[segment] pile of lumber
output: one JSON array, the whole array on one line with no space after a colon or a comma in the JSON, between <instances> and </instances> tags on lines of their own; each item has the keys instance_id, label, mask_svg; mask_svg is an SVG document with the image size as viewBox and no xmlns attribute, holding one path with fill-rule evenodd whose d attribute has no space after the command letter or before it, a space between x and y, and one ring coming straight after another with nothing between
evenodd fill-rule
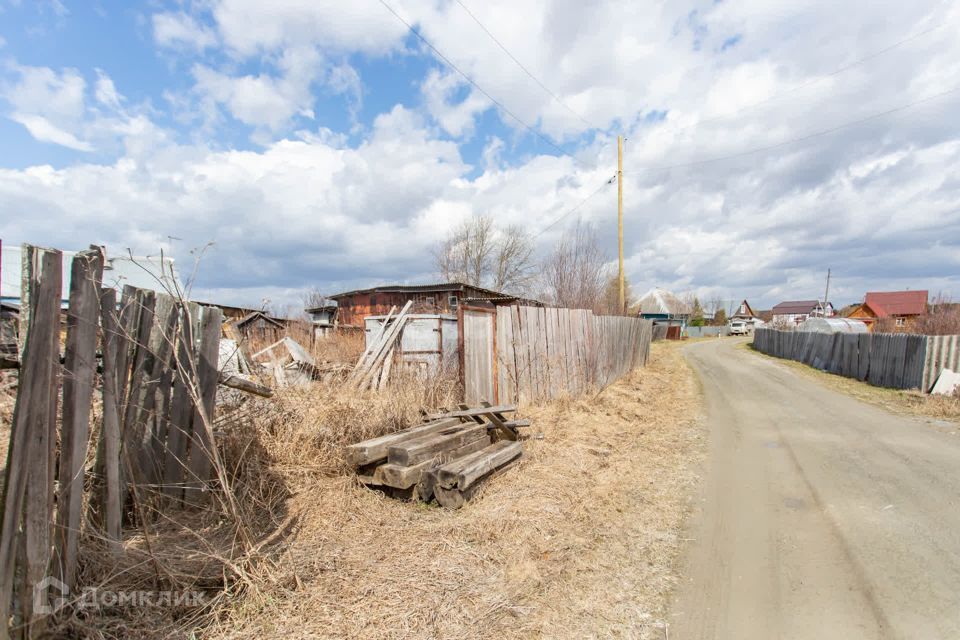
<instances>
[{"instance_id":1,"label":"pile of lumber","mask_svg":"<svg viewBox=\"0 0 960 640\"><path fill-rule=\"evenodd\" d=\"M459 410L426 417L424 423L404 430L348 446L346 452L348 461L354 466L361 482L397 497L428 502L435 498L440 505L447 508L459 508L476 493L485 480L501 473L518 462L523 453L518 430L529 425L529 421L505 419L504 414L516 411L516 406L490 406L485 402L481 407L472 408L463 406Z\"/></svg>"},{"instance_id":2,"label":"pile of lumber","mask_svg":"<svg viewBox=\"0 0 960 640\"><path fill-rule=\"evenodd\" d=\"M393 306L375 335L359 359L354 370L347 380L347 384L357 389L384 389L389 379L395 348L401 337L403 327L413 303L409 300L398 314L394 315L397 307Z\"/></svg>"}]
</instances>

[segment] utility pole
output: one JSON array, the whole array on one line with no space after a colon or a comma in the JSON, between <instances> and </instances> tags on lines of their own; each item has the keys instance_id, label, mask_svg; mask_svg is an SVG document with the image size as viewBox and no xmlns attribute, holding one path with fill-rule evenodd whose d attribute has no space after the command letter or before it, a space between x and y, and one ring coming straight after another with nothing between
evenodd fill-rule
<instances>
[{"instance_id":1,"label":"utility pole","mask_svg":"<svg viewBox=\"0 0 960 640\"><path fill-rule=\"evenodd\" d=\"M618 169L617 173L618 195L618 237L619 259L619 306L620 312L623 316L626 312L625 305L625 286L624 267L623 244L623 142L622 136L618 136Z\"/></svg>"},{"instance_id":2,"label":"utility pole","mask_svg":"<svg viewBox=\"0 0 960 640\"><path fill-rule=\"evenodd\" d=\"M828 267L828 272L826 282L826 286L824 298L823 303L823 316L826 317L827 315L827 307L829 292L831 275L831 271Z\"/></svg>"}]
</instances>

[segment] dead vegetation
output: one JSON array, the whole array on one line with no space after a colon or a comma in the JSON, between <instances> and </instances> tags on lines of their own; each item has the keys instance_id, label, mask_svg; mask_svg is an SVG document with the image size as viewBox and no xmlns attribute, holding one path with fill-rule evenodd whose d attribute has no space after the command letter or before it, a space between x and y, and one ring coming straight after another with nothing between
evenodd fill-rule
<instances>
[{"instance_id":1,"label":"dead vegetation","mask_svg":"<svg viewBox=\"0 0 960 640\"><path fill-rule=\"evenodd\" d=\"M674 344L654 344L650 365L592 397L524 409L544 438L527 441L520 471L491 480L473 501L457 512L389 498L360 485L348 469L343 446L419 422L420 411L453 405L460 392L454 379L398 378L381 392L349 391L335 381L282 389L270 400L249 396L237 407L221 409L216 425L220 452L238 514L232 515L215 495L206 509L167 513L157 508L123 533L124 554L115 554L86 527L79 583L117 591L192 591L202 594L202 606L106 606L94 609L68 608L56 616L49 628L53 635L96 638L239 637L527 637L532 635L661 637L666 598L676 580L674 566L695 474L691 462L700 453L703 431L698 421L699 399L694 380ZM343 344L322 347L352 360L362 343L346 337Z\"/></svg>"},{"instance_id":2,"label":"dead vegetation","mask_svg":"<svg viewBox=\"0 0 960 640\"><path fill-rule=\"evenodd\" d=\"M411 398L401 389L372 406L374 394L327 398L302 407L304 400L282 394L286 413L259 428L263 452L291 495L286 510L297 517L295 529L256 588L225 598L210 616L207 637L527 637L532 635L660 637L666 595L675 582L674 561L680 544L678 536L695 478L689 462L702 443L697 389L675 345L657 344L650 365L595 396L527 410L545 438L529 441L521 473L507 474L490 482L476 499L457 512L397 501L363 487L343 473L341 444L395 428L410 417ZM442 404L443 385L416 400Z\"/></svg>"}]
</instances>

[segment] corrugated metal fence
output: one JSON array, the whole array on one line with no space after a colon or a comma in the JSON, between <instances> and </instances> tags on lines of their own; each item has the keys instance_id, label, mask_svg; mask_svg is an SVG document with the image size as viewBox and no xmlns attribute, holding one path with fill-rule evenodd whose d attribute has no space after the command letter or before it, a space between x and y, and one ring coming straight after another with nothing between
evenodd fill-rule
<instances>
[{"instance_id":1,"label":"corrugated metal fence","mask_svg":"<svg viewBox=\"0 0 960 640\"><path fill-rule=\"evenodd\" d=\"M652 332L652 321L635 318L612 316L595 316L588 310L512 306L473 315L470 322L463 323L464 388L467 403L488 400L494 402L539 402L565 396L577 396L591 389L601 388L648 361ZM488 361L479 354L490 349L496 354L491 367L480 365Z\"/></svg>"},{"instance_id":2,"label":"corrugated metal fence","mask_svg":"<svg viewBox=\"0 0 960 640\"><path fill-rule=\"evenodd\" d=\"M860 334L826 333L756 329L753 342L754 348L769 355L799 361L822 370L867 382L876 386L903 389L921 389L927 392L945 367L956 370L960 362L960 336L929 336L905 334Z\"/></svg>"}]
</instances>

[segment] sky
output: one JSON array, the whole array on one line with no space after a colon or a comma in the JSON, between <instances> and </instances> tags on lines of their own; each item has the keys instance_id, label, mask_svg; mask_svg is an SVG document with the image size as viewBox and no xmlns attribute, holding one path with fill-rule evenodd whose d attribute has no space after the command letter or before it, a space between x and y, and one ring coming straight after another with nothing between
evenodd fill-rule
<instances>
[{"instance_id":1,"label":"sky","mask_svg":"<svg viewBox=\"0 0 960 640\"><path fill-rule=\"evenodd\" d=\"M196 299L249 306L296 304L308 289L329 293L386 283L437 281L431 249L460 222L480 214L528 229L543 257L572 224L593 224L612 263L616 263L616 136L624 135L624 246L627 276L635 294L654 286L767 308L781 300L820 298L828 267L833 273L830 298L837 306L861 300L867 290L926 289L960 301L960 5L952 2L824 1L582 2L571 0L271 0L121 1L0 0L0 239L74 250L101 243L111 252L172 256Z\"/></svg>"}]
</instances>

